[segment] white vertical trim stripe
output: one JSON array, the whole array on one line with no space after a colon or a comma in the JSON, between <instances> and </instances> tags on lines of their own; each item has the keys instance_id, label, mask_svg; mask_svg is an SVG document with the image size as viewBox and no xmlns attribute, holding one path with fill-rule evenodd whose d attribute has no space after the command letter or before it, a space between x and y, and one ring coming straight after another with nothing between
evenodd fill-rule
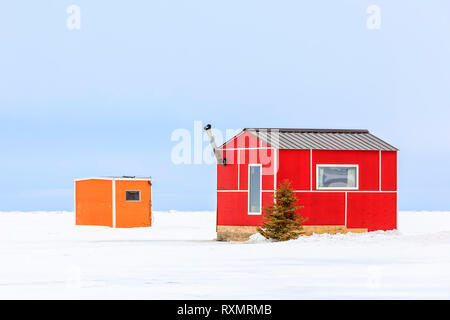
<instances>
[{"instance_id":1,"label":"white vertical trim stripe","mask_svg":"<svg viewBox=\"0 0 450 320\"><path fill-rule=\"evenodd\" d=\"M274 152L273 156L274 162L274 192L276 191L277 187L277 157L278 149L274 149L273 152Z\"/></svg>"},{"instance_id":2,"label":"white vertical trim stripe","mask_svg":"<svg viewBox=\"0 0 450 320\"><path fill-rule=\"evenodd\" d=\"M276 194L277 184L277 154L279 149L274 149L273 152L274 152L273 156L274 162L274 188L273 193L274 191L273 198L273 202L276 203L275 192Z\"/></svg>"},{"instance_id":3,"label":"white vertical trim stripe","mask_svg":"<svg viewBox=\"0 0 450 320\"><path fill-rule=\"evenodd\" d=\"M379 191L381 191L381 149L379 152Z\"/></svg>"},{"instance_id":4,"label":"white vertical trim stripe","mask_svg":"<svg viewBox=\"0 0 450 320\"><path fill-rule=\"evenodd\" d=\"M398 224L398 192L397 194L398 188L398 151L395 152L396 156L396 186L395 190L396 194L396 222L397 230L399 229Z\"/></svg>"},{"instance_id":5,"label":"white vertical trim stripe","mask_svg":"<svg viewBox=\"0 0 450 320\"><path fill-rule=\"evenodd\" d=\"M238 160L237 158L238 170L238 190L240 190L240 150L237 150L237 154Z\"/></svg>"},{"instance_id":6,"label":"white vertical trim stripe","mask_svg":"<svg viewBox=\"0 0 450 320\"><path fill-rule=\"evenodd\" d=\"M346 228L347 226L347 192L345 192L345 222L344 224Z\"/></svg>"},{"instance_id":7,"label":"white vertical trim stripe","mask_svg":"<svg viewBox=\"0 0 450 320\"><path fill-rule=\"evenodd\" d=\"M312 192L312 181L313 173L312 158L312 149L310 149L310 189Z\"/></svg>"},{"instance_id":8,"label":"white vertical trim stripe","mask_svg":"<svg viewBox=\"0 0 450 320\"><path fill-rule=\"evenodd\" d=\"M76 183L78 182L74 181L74 221L76 226L76 219L77 215L76 208Z\"/></svg>"},{"instance_id":9,"label":"white vertical trim stripe","mask_svg":"<svg viewBox=\"0 0 450 320\"><path fill-rule=\"evenodd\" d=\"M115 228L116 228L116 180L112 180L112 221L113 219L112 227Z\"/></svg>"}]
</instances>

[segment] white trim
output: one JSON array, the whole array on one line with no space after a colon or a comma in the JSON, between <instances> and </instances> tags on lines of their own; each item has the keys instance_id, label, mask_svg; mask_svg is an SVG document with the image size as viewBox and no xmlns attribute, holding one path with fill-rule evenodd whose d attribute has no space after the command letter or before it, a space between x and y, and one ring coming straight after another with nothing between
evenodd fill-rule
<instances>
[{"instance_id":1,"label":"white trim","mask_svg":"<svg viewBox=\"0 0 450 320\"><path fill-rule=\"evenodd\" d=\"M310 190L312 190L313 180L313 170L312 153L312 149L310 149ZM316 183L317 185L317 180Z\"/></svg>"},{"instance_id":2,"label":"white trim","mask_svg":"<svg viewBox=\"0 0 450 320\"><path fill-rule=\"evenodd\" d=\"M276 149L272 147L252 147L250 148L230 148L220 149L223 150L250 150L267 149Z\"/></svg>"},{"instance_id":3,"label":"white trim","mask_svg":"<svg viewBox=\"0 0 450 320\"><path fill-rule=\"evenodd\" d=\"M152 181L152 178L150 177L137 177L133 178L123 177L88 177L86 178L77 178L72 180L76 181L93 180L119 180L136 181L134 180L143 181Z\"/></svg>"},{"instance_id":4,"label":"white trim","mask_svg":"<svg viewBox=\"0 0 450 320\"><path fill-rule=\"evenodd\" d=\"M112 216L113 220L112 227L115 228L116 228L116 180L113 179L112 182Z\"/></svg>"},{"instance_id":5,"label":"white trim","mask_svg":"<svg viewBox=\"0 0 450 320\"><path fill-rule=\"evenodd\" d=\"M397 193L397 191L384 191L372 190L374 191L366 190L295 190L292 192L297 192L306 193L310 192L319 193L341 193L345 192L352 193ZM248 192L248 190L216 190L216 192ZM269 192L273 194L274 190L261 190L261 192Z\"/></svg>"},{"instance_id":6,"label":"white trim","mask_svg":"<svg viewBox=\"0 0 450 320\"><path fill-rule=\"evenodd\" d=\"M250 192L247 190L216 190L216 192ZM275 191L273 190L261 190L261 192L268 192L272 193Z\"/></svg>"},{"instance_id":7,"label":"white trim","mask_svg":"<svg viewBox=\"0 0 450 320\"><path fill-rule=\"evenodd\" d=\"M277 188L277 171L278 173L277 166L277 157L278 149L274 149L273 153L274 165L274 184L273 191L275 192Z\"/></svg>"},{"instance_id":8,"label":"white trim","mask_svg":"<svg viewBox=\"0 0 450 320\"><path fill-rule=\"evenodd\" d=\"M381 191L381 163L382 165L381 156L381 149L379 152L379 191Z\"/></svg>"},{"instance_id":9,"label":"white trim","mask_svg":"<svg viewBox=\"0 0 450 320\"><path fill-rule=\"evenodd\" d=\"M395 190L396 194L398 190L398 151L395 151L396 157L396 192ZM399 230L398 225L398 201L399 203L398 197L398 193L396 196L396 226L397 226L396 230Z\"/></svg>"},{"instance_id":10,"label":"white trim","mask_svg":"<svg viewBox=\"0 0 450 320\"><path fill-rule=\"evenodd\" d=\"M238 160L237 158L238 172L238 190L240 190L240 150L237 150L237 154Z\"/></svg>"},{"instance_id":11,"label":"white trim","mask_svg":"<svg viewBox=\"0 0 450 320\"><path fill-rule=\"evenodd\" d=\"M345 192L345 222L344 224L346 228L347 226L347 192Z\"/></svg>"},{"instance_id":12,"label":"white trim","mask_svg":"<svg viewBox=\"0 0 450 320\"><path fill-rule=\"evenodd\" d=\"M357 164L317 164L316 167L316 189L319 190L358 190L359 186L359 165ZM356 186L354 187L319 187L319 168L322 167L355 167L356 169Z\"/></svg>"},{"instance_id":13,"label":"white trim","mask_svg":"<svg viewBox=\"0 0 450 320\"><path fill-rule=\"evenodd\" d=\"M152 192L153 188L152 181L149 181L150 191L150 212L151 226L155 225L154 224L153 215L153 207L152 209L153 197Z\"/></svg>"},{"instance_id":14,"label":"white trim","mask_svg":"<svg viewBox=\"0 0 450 320\"><path fill-rule=\"evenodd\" d=\"M340 189L336 190L294 190L294 192L299 192L306 193L311 192L328 193L326 192L335 193L345 192L354 193L397 193L397 191L384 191L372 190L374 191L366 190L351 190Z\"/></svg>"},{"instance_id":15,"label":"white trim","mask_svg":"<svg viewBox=\"0 0 450 320\"><path fill-rule=\"evenodd\" d=\"M74 221L76 226L76 219L77 215L76 208L76 181L74 181Z\"/></svg>"},{"instance_id":16,"label":"white trim","mask_svg":"<svg viewBox=\"0 0 450 320\"><path fill-rule=\"evenodd\" d=\"M261 215L262 213L262 164L248 164L248 198L247 209L248 215ZM259 212L250 212L250 185L251 187L250 180L250 167L260 167L260 208Z\"/></svg>"},{"instance_id":17,"label":"white trim","mask_svg":"<svg viewBox=\"0 0 450 320\"><path fill-rule=\"evenodd\" d=\"M380 151L380 150L380 149L331 149L333 148L317 149L318 148L312 150L325 151L375 151ZM268 147L255 147L247 148L243 147L235 148L224 148L218 147L218 149L223 150L235 150L239 149L243 150L256 149L269 149L276 148L275 146L272 146ZM304 148L278 148L276 149L285 150L310 150L312 149ZM391 152L396 152L399 150L382 150L381 151ZM230 139L228 142L231 141Z\"/></svg>"}]
</instances>

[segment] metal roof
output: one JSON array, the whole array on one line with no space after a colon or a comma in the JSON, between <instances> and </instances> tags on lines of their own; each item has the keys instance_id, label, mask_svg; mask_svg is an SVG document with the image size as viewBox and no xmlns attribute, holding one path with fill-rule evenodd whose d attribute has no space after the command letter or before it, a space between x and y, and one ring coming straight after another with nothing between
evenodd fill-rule
<instances>
[{"instance_id":1,"label":"metal roof","mask_svg":"<svg viewBox=\"0 0 450 320\"><path fill-rule=\"evenodd\" d=\"M398 151L398 149L373 135L368 130L362 129L304 129L282 128L246 128L242 130L248 132L275 148L284 149L307 149L330 150L373 150Z\"/></svg>"}]
</instances>

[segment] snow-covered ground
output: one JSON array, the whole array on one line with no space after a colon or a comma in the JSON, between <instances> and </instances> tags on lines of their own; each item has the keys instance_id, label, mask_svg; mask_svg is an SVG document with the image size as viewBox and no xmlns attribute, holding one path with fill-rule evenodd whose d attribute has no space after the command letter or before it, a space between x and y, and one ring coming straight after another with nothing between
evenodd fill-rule
<instances>
[{"instance_id":1,"label":"snow-covered ground","mask_svg":"<svg viewBox=\"0 0 450 320\"><path fill-rule=\"evenodd\" d=\"M338 235L316 235L282 243L271 243L256 237L247 243L215 242L215 214L211 212L158 212L154 214L154 226L150 228L116 229L88 226L75 226L73 212L45 212L23 213L0 213L0 298L64 299L68 298L101 299L115 298L128 299L344 299L348 298L371 299L383 299L450 298L450 212L400 212L399 217L399 231Z\"/></svg>"}]
</instances>

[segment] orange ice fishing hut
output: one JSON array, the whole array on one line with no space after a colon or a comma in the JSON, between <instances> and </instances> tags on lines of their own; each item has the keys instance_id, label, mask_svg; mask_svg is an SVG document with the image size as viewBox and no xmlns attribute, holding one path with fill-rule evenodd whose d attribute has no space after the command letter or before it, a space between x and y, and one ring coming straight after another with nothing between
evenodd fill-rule
<instances>
[{"instance_id":1,"label":"orange ice fishing hut","mask_svg":"<svg viewBox=\"0 0 450 320\"><path fill-rule=\"evenodd\" d=\"M152 222L151 215L151 193L152 181L150 177L118 176L112 177L95 177L75 179L74 184L76 225L86 225L107 226L115 228L146 227L150 227Z\"/></svg>"}]
</instances>

